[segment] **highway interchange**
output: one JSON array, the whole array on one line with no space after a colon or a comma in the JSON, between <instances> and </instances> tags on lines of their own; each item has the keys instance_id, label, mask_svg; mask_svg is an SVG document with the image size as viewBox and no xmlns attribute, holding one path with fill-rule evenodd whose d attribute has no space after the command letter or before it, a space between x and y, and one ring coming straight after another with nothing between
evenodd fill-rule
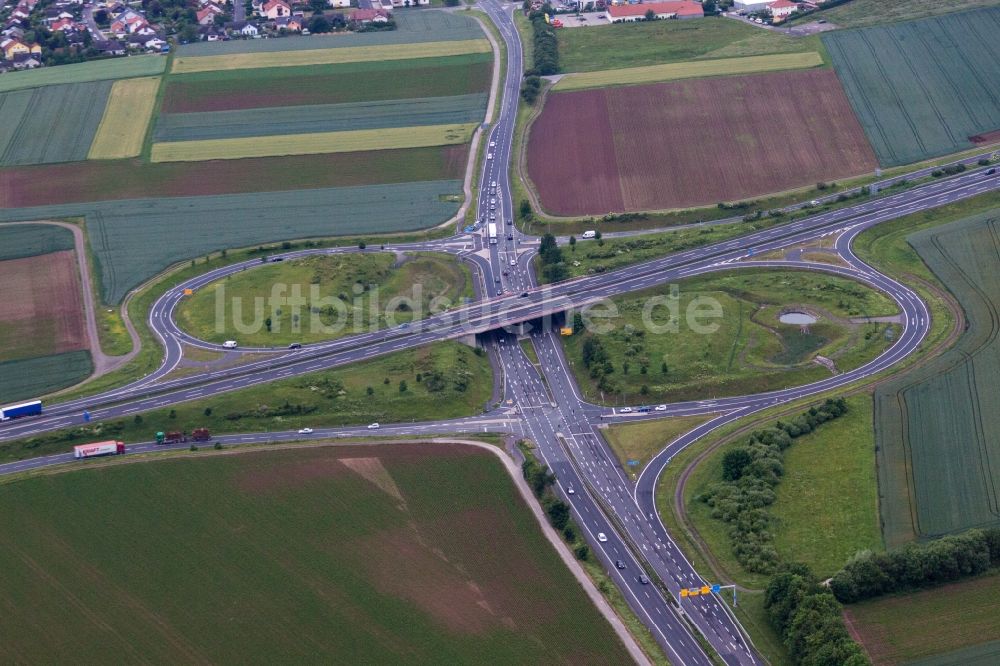
<instances>
[{"instance_id":1,"label":"highway interchange","mask_svg":"<svg viewBox=\"0 0 1000 666\"><path fill-rule=\"evenodd\" d=\"M522 67L521 43L512 20L511 7L485 0L479 4L495 25L506 46L507 65L496 123L489 128L477 192L478 218L483 222L476 234L410 244L391 244L386 250L447 252L474 265L479 299L406 326L393 326L299 349L241 348L266 358L192 377L168 379L188 345L218 350L219 346L191 338L174 323L174 312L186 289L199 289L223 277L261 265L260 259L215 269L168 291L152 307L147 321L165 348L163 363L155 372L126 387L49 406L43 416L0 424L0 442L78 424L85 409L93 420L114 418L305 373L313 372L439 341L478 334L502 375L502 399L497 407L481 415L448 421L381 425L379 436L431 436L438 434L501 432L531 440L557 479L557 485L594 550L633 609L674 664L711 664L706 644L727 664L759 664L762 660L728 608L716 594L680 599L679 590L706 584L672 540L655 512L655 487L662 470L679 451L716 428L762 409L835 389L888 369L917 350L931 326L927 306L912 289L864 264L850 248L857 235L875 224L1000 188L1000 178L978 169L838 209L819 213L730 240L601 274L540 287L530 266L539 241L515 228L510 178L514 128ZM567 310L578 310L620 294L675 282L690 276L751 266L820 270L856 279L888 294L898 305L903 322L891 347L867 365L811 384L762 394L669 404L664 412L624 415L581 399L554 329L538 323ZM610 450L598 427L603 423L696 414L714 415L709 421L669 443L632 482ZM770 251L794 246L826 236L833 236L842 265L754 259ZM371 435L364 426L348 428L318 428L309 436L290 432L258 433L215 437L223 445ZM70 453L0 465L2 475L71 461ZM357 247L281 252L283 260L316 253L357 252ZM498 242L492 245L485 236L494 197ZM530 361L514 332L531 341L540 363ZM144 442L127 447L130 454L165 448Z\"/></svg>"}]
</instances>

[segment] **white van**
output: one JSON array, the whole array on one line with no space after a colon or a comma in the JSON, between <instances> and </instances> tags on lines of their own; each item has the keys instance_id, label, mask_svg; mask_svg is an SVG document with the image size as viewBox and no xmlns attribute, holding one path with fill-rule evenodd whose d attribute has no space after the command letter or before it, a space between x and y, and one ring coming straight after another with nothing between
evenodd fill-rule
<instances>
[{"instance_id":1,"label":"white van","mask_svg":"<svg viewBox=\"0 0 1000 666\"><path fill-rule=\"evenodd\" d=\"M588 230L584 232L583 231L582 238L585 239L592 239L596 237L596 231L594 230Z\"/></svg>"},{"instance_id":2,"label":"white van","mask_svg":"<svg viewBox=\"0 0 1000 666\"><path fill-rule=\"evenodd\" d=\"M223 347L228 349L232 349L237 347L238 346L236 341L234 340L228 340L223 343Z\"/></svg>"}]
</instances>

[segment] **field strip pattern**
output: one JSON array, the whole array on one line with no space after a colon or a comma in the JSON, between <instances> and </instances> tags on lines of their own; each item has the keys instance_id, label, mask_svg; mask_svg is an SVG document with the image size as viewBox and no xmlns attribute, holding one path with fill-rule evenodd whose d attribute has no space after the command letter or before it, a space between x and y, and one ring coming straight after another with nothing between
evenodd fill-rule
<instances>
[{"instance_id":1,"label":"field strip pattern","mask_svg":"<svg viewBox=\"0 0 1000 666\"><path fill-rule=\"evenodd\" d=\"M442 222L455 214L461 204L454 198L462 193L462 180L438 180L394 184L211 196L154 198L9 209L0 209L0 222L85 216L91 246L98 265L104 303L118 303L129 290L174 263L229 247L237 247L292 239L343 235L388 233L423 229ZM245 178L258 185L267 175L251 178Z\"/></svg>"},{"instance_id":2,"label":"field strip pattern","mask_svg":"<svg viewBox=\"0 0 1000 666\"><path fill-rule=\"evenodd\" d=\"M9 166L85 160L105 109L112 85L110 81L50 86L0 94L0 114L5 120L0 126L0 165Z\"/></svg>"},{"instance_id":3,"label":"field strip pattern","mask_svg":"<svg viewBox=\"0 0 1000 666\"><path fill-rule=\"evenodd\" d=\"M102 119L88 153L88 159L118 159L138 156L141 152L145 136L154 111L156 96L160 81L158 76L114 81Z\"/></svg>"},{"instance_id":4,"label":"field strip pattern","mask_svg":"<svg viewBox=\"0 0 1000 666\"><path fill-rule=\"evenodd\" d=\"M413 127L396 127L376 129L279 135L257 137L192 141L165 142L152 144L151 162L193 161L344 152L425 147L468 143L478 123L460 124L432 125Z\"/></svg>"},{"instance_id":5,"label":"field strip pattern","mask_svg":"<svg viewBox=\"0 0 1000 666\"><path fill-rule=\"evenodd\" d=\"M174 59L171 73L190 73L220 70L249 69L276 67L297 67L312 65L426 58L491 52L490 43L484 39L471 39L408 44L396 44L263 53L240 53L214 56L188 57L182 56Z\"/></svg>"},{"instance_id":6,"label":"field strip pattern","mask_svg":"<svg viewBox=\"0 0 1000 666\"><path fill-rule=\"evenodd\" d=\"M380 128L468 123L481 121L485 114L487 97L485 93L463 95L337 104L296 106L228 111L160 115L153 138L158 142L186 141L327 132L338 132Z\"/></svg>"},{"instance_id":7,"label":"field strip pattern","mask_svg":"<svg viewBox=\"0 0 1000 666\"><path fill-rule=\"evenodd\" d=\"M80 83L159 75L164 71L167 61L166 57L158 55L142 55L41 68L17 72L9 72L0 77L0 93L5 92L63 84Z\"/></svg>"},{"instance_id":8,"label":"field strip pattern","mask_svg":"<svg viewBox=\"0 0 1000 666\"><path fill-rule=\"evenodd\" d=\"M850 101L883 167L906 164L974 147L970 137L1000 129L1000 45L995 38L1000 32L1000 6L898 24L823 34L822 38Z\"/></svg>"},{"instance_id":9,"label":"field strip pattern","mask_svg":"<svg viewBox=\"0 0 1000 666\"><path fill-rule=\"evenodd\" d=\"M712 76L738 75L762 72L818 67L824 63L818 52L781 54L676 63L621 69L569 74L561 78L554 86L554 90L562 91L618 85L640 84Z\"/></svg>"},{"instance_id":10,"label":"field strip pattern","mask_svg":"<svg viewBox=\"0 0 1000 666\"><path fill-rule=\"evenodd\" d=\"M929 266L961 303L969 325L954 347L929 364L909 372L881 386L875 395L881 505L887 547L894 547L916 538L929 538L970 528L1000 524L1000 416L995 406L1000 403L1000 386L996 381L1000 369L1000 220L995 212L915 234L908 239Z\"/></svg>"}]
</instances>

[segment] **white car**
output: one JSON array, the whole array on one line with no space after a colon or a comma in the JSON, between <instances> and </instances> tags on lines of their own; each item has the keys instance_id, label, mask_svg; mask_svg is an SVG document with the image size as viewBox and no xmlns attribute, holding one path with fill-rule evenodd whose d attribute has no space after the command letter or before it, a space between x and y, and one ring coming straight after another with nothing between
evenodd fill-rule
<instances>
[{"instance_id":1,"label":"white car","mask_svg":"<svg viewBox=\"0 0 1000 666\"><path fill-rule=\"evenodd\" d=\"M493 154L491 153L487 153L487 156L486 156L488 160L493 158Z\"/></svg>"},{"instance_id":2,"label":"white car","mask_svg":"<svg viewBox=\"0 0 1000 666\"><path fill-rule=\"evenodd\" d=\"M608 540L606 535L602 532L603 533L598 533L598 537L597 537L600 542L607 542Z\"/></svg>"},{"instance_id":3,"label":"white car","mask_svg":"<svg viewBox=\"0 0 1000 666\"><path fill-rule=\"evenodd\" d=\"M489 143L489 147L493 148L496 145L494 140Z\"/></svg>"},{"instance_id":4,"label":"white car","mask_svg":"<svg viewBox=\"0 0 1000 666\"><path fill-rule=\"evenodd\" d=\"M516 266L516 259L511 259L510 262L510 266Z\"/></svg>"},{"instance_id":5,"label":"white car","mask_svg":"<svg viewBox=\"0 0 1000 666\"><path fill-rule=\"evenodd\" d=\"M567 489L567 493L571 495L574 494L575 494L575 489L571 486L570 485Z\"/></svg>"},{"instance_id":6,"label":"white car","mask_svg":"<svg viewBox=\"0 0 1000 666\"><path fill-rule=\"evenodd\" d=\"M497 183L496 181L492 181L491 183L491 187L497 187Z\"/></svg>"},{"instance_id":7,"label":"white car","mask_svg":"<svg viewBox=\"0 0 1000 666\"><path fill-rule=\"evenodd\" d=\"M306 427L298 430L298 434L311 434L313 433L313 429L311 428Z\"/></svg>"},{"instance_id":8,"label":"white car","mask_svg":"<svg viewBox=\"0 0 1000 666\"><path fill-rule=\"evenodd\" d=\"M376 423L372 423L367 426L367 429L372 429L372 430L381 428L379 423L375 422Z\"/></svg>"},{"instance_id":9,"label":"white car","mask_svg":"<svg viewBox=\"0 0 1000 666\"><path fill-rule=\"evenodd\" d=\"M624 407L619 410L620 413L625 414L632 413L632 410L633 411L631 407Z\"/></svg>"},{"instance_id":10,"label":"white car","mask_svg":"<svg viewBox=\"0 0 1000 666\"><path fill-rule=\"evenodd\" d=\"M223 347L229 349L237 348L238 344L235 340L228 340L223 343Z\"/></svg>"},{"instance_id":11,"label":"white car","mask_svg":"<svg viewBox=\"0 0 1000 666\"><path fill-rule=\"evenodd\" d=\"M654 411L660 412L668 410L667 409L667 405L663 404L660 404L655 407Z\"/></svg>"}]
</instances>

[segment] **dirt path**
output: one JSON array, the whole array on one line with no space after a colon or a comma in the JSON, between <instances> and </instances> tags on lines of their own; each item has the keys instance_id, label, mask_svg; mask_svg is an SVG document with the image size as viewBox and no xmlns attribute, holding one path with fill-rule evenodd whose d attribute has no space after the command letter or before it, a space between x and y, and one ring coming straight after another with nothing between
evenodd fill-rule
<instances>
[{"instance_id":1,"label":"dirt path","mask_svg":"<svg viewBox=\"0 0 1000 666\"><path fill-rule=\"evenodd\" d=\"M86 250L86 241L81 227L69 223L47 220L5 223L13 225L47 225L58 226L69 230L73 233L75 250L80 273L81 285L85 319L85 329L94 366L94 371L92 375L76 386L86 383L123 365L129 361L138 353L140 346L139 337L127 314L127 298L123 304L121 312L123 320L132 342L132 351L123 356L107 356L101 348L97 320L97 305L94 298L94 284L91 280L90 268ZM70 390L74 386L63 390Z\"/></svg>"}]
</instances>

